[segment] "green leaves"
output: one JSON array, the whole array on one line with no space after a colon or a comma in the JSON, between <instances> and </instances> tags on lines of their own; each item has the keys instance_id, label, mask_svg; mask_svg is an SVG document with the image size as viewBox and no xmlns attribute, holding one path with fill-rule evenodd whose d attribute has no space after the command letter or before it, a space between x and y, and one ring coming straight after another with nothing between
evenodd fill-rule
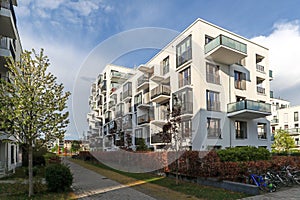
<instances>
[{"instance_id":1,"label":"green leaves","mask_svg":"<svg viewBox=\"0 0 300 200\"><path fill-rule=\"evenodd\" d=\"M289 134L286 130L280 130L282 129L278 130L277 130L275 135L274 138L274 143L272 145L272 151L277 153L280 152L285 152L289 151L296 146L294 140Z\"/></svg>"},{"instance_id":2,"label":"green leaves","mask_svg":"<svg viewBox=\"0 0 300 200\"><path fill-rule=\"evenodd\" d=\"M66 103L71 93L64 91L64 85L56 83L56 77L47 70L50 65L48 57L44 55L44 50L42 49L38 54L35 50L29 51L25 51L21 56L21 62L14 61L12 58L8 59L7 66L11 83L4 81L0 81L0 104L1 108L0 115L0 128L3 128L10 135L15 137L19 143L32 144L36 139L43 138L45 142L63 136L66 127L69 122L68 117L68 112L64 111L67 108Z\"/></svg>"}]
</instances>

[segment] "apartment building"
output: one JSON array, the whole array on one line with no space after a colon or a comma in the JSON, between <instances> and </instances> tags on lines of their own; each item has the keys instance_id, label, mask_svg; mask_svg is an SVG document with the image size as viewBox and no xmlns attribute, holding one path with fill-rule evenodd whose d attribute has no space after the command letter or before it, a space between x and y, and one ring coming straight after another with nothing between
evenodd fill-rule
<instances>
[{"instance_id":1,"label":"apartment building","mask_svg":"<svg viewBox=\"0 0 300 200\"><path fill-rule=\"evenodd\" d=\"M17 0L1 0L0 3L0 78L6 81L10 81L7 68L4 67L6 63L6 57L11 57L16 60L20 60L21 47L20 40L17 28L16 18L14 10L14 6L17 6ZM13 171L16 167L21 165L22 159L21 152L18 145L14 143L15 138L9 136L4 132L0 129L0 176L6 175L9 171ZM6 141L12 141L10 142L3 142Z\"/></svg>"},{"instance_id":2,"label":"apartment building","mask_svg":"<svg viewBox=\"0 0 300 200\"><path fill-rule=\"evenodd\" d=\"M90 144L85 147L90 150L115 150L116 148L114 141L116 140L116 134L108 134L109 130L111 130L116 126L114 118L117 118L120 114L122 117L124 113L116 110L116 105L117 101L115 93L118 88L132 76L134 75L135 71L134 69L109 64L111 65L106 66L102 73L98 76L96 81L92 84L91 91L90 90L91 95L89 98L90 111L87 115L87 121L89 125L89 129L85 139ZM128 95L129 97L133 93L126 93L125 91L124 96Z\"/></svg>"},{"instance_id":3,"label":"apartment building","mask_svg":"<svg viewBox=\"0 0 300 200\"><path fill-rule=\"evenodd\" d=\"M179 133L180 144L183 149L204 150L234 146L244 146L248 145L264 147L270 149L271 142L270 123L265 117L271 115L270 92L270 82L273 78L269 65L268 49L247 39L201 19L198 19L187 28L150 60L132 71L132 76L125 80L111 93L102 96L104 102L101 112L95 113L92 109L88 115L88 119L90 127L90 134L98 118L103 119L99 125L100 134L99 141L93 140L94 144L101 144L101 150L125 148L135 149L142 139L151 148L156 151L163 150L168 146L172 146L177 143L166 129L166 125L169 119L173 117L174 109L179 108L180 112ZM90 104L92 108L97 94L96 90L99 89L99 94L104 91L95 86L111 80L103 75L106 69L99 76L96 82L92 86L91 91ZM100 141L102 136L105 141ZM109 107L109 101L113 103Z\"/></svg>"},{"instance_id":4,"label":"apartment building","mask_svg":"<svg viewBox=\"0 0 300 200\"><path fill-rule=\"evenodd\" d=\"M285 100L273 98L271 99L272 105L272 116L269 117L271 124L271 130L274 135L276 130L283 129L287 131L294 140L295 142L296 148L300 149L300 144L299 140L300 136L300 129L299 125L300 121L299 120L300 106L290 106L290 102Z\"/></svg>"}]
</instances>

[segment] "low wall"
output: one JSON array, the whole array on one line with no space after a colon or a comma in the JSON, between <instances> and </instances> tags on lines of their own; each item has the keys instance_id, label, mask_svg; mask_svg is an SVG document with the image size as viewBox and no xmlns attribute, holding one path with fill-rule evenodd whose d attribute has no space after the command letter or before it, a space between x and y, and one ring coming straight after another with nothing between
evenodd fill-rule
<instances>
[{"instance_id":1,"label":"low wall","mask_svg":"<svg viewBox=\"0 0 300 200\"><path fill-rule=\"evenodd\" d=\"M218 188L222 188L231 191L244 193L252 195L259 195L260 193L260 191L258 187L254 185L247 184L234 182L225 180L221 181L215 178L214 178L192 177L180 174L179 177L180 180L183 180L189 182L196 183L200 185L210 186ZM176 178L176 174L170 173L166 173L166 176L172 178Z\"/></svg>"}]
</instances>

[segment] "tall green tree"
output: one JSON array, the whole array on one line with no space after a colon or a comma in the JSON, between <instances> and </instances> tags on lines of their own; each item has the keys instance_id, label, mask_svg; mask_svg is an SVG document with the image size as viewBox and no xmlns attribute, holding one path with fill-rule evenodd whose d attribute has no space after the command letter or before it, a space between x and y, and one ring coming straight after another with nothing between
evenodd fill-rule
<instances>
[{"instance_id":1,"label":"tall green tree","mask_svg":"<svg viewBox=\"0 0 300 200\"><path fill-rule=\"evenodd\" d=\"M275 152L286 152L292 149L293 148L295 148L295 144L294 140L289 134L286 130L280 130L282 129L278 130L277 130L274 137L274 141L272 145L272 151Z\"/></svg>"},{"instance_id":2,"label":"tall green tree","mask_svg":"<svg viewBox=\"0 0 300 200\"><path fill-rule=\"evenodd\" d=\"M81 141L75 140L74 139L71 143L71 153L76 153L80 150L81 146L80 148Z\"/></svg>"},{"instance_id":3,"label":"tall green tree","mask_svg":"<svg viewBox=\"0 0 300 200\"><path fill-rule=\"evenodd\" d=\"M10 82L1 81L0 86L1 87L0 94L0 126L5 131L8 136L13 136L19 144L23 144L27 148L28 156L29 182L29 197L33 195L32 165L33 161L32 156L33 148L37 140L41 141L45 143L49 141L64 137L65 129L69 122L68 117L69 113L65 111L67 100L70 94L69 92L64 92L64 85L56 83L56 77L47 70L50 64L48 57L44 55L43 48L38 54L35 50L29 51L25 51L21 56L21 61L14 61L11 57L7 62L7 67L9 72Z\"/></svg>"}]
</instances>

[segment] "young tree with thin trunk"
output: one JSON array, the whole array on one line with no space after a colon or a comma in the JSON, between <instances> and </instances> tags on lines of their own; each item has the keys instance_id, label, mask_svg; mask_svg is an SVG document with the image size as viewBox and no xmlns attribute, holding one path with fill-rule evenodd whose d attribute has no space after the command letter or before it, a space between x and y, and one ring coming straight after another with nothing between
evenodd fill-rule
<instances>
[{"instance_id":1,"label":"young tree with thin trunk","mask_svg":"<svg viewBox=\"0 0 300 200\"><path fill-rule=\"evenodd\" d=\"M35 50L29 51L25 51L21 56L21 62L15 61L11 58L7 61L7 67L9 72L10 82L2 81L0 83L1 90L0 91L0 126L8 136L13 136L18 143L21 144L27 148L28 154L29 184L29 197L33 195L33 177L32 173L33 157L32 155L35 144L37 140L40 142L45 143L49 141L64 137L65 129L69 123L68 116L68 112L65 111L67 100L70 94L69 92L64 92L64 85L56 83L56 77L47 70L50 64L48 57L44 55L43 48L40 53L36 53Z\"/></svg>"},{"instance_id":2,"label":"young tree with thin trunk","mask_svg":"<svg viewBox=\"0 0 300 200\"><path fill-rule=\"evenodd\" d=\"M272 151L277 152L287 152L291 150L291 149L296 147L294 139L292 138L288 132L288 131L280 129L281 130L277 130L275 135L274 137L274 141L272 145Z\"/></svg>"}]
</instances>

